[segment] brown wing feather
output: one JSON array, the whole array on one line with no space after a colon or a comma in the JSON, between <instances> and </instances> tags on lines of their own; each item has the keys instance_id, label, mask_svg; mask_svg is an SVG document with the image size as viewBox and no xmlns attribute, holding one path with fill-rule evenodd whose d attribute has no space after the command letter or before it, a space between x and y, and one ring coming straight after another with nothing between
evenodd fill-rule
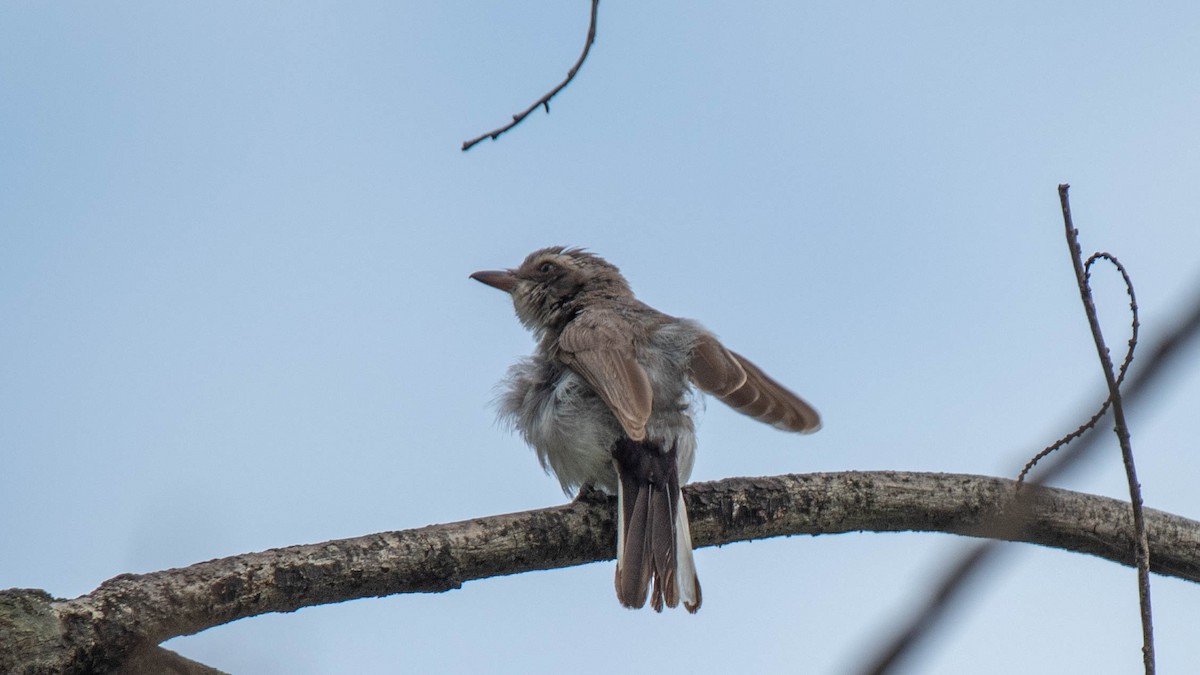
<instances>
[{"instance_id":1,"label":"brown wing feather","mask_svg":"<svg viewBox=\"0 0 1200 675\"><path fill-rule=\"evenodd\" d=\"M653 393L648 376L637 361L627 325L619 317L605 313L601 315L581 315L569 324L558 340L564 362L592 386L609 407L630 439L637 441L645 439L645 426L652 411Z\"/></svg>"},{"instance_id":2,"label":"brown wing feather","mask_svg":"<svg viewBox=\"0 0 1200 675\"><path fill-rule=\"evenodd\" d=\"M738 410L783 430L809 433L817 431L821 427L820 417L816 410L801 398L765 374L754 364L738 354L731 352L747 373L747 383L741 388L752 388L757 391L758 399L745 410ZM771 403L763 409L759 407L764 399Z\"/></svg>"},{"instance_id":3,"label":"brown wing feather","mask_svg":"<svg viewBox=\"0 0 1200 675\"><path fill-rule=\"evenodd\" d=\"M710 334L702 333L695 343L691 356L690 366L692 379L700 388L720 397L728 396L739 389L746 381L746 373L731 353L727 350Z\"/></svg>"},{"instance_id":4,"label":"brown wing feather","mask_svg":"<svg viewBox=\"0 0 1200 675\"><path fill-rule=\"evenodd\" d=\"M711 335L705 334L698 340L690 363L692 380L702 389L713 394L737 411L783 430L810 433L820 428L820 416L809 404L768 376L754 364L740 355L725 348Z\"/></svg>"}]
</instances>

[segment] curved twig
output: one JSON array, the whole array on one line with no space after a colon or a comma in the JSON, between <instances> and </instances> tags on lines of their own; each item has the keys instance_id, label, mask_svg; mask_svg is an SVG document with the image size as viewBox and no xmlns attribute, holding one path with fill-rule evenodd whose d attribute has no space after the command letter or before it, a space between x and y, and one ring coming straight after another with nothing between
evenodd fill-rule
<instances>
[{"instance_id":1,"label":"curved twig","mask_svg":"<svg viewBox=\"0 0 1200 675\"><path fill-rule=\"evenodd\" d=\"M1118 388L1122 384L1133 358L1138 338L1140 325L1137 302L1130 276L1122 264L1112 255L1106 252L1099 252L1091 255L1084 265L1085 283L1090 281L1091 267L1098 260L1106 260L1116 267L1123 279L1130 302L1132 320L1131 333L1126 352L1120 367L1116 381ZM1028 473L1044 458L1080 436L1099 422L1108 411L1113 399L1111 393L1105 399L1098 411L1086 422L1039 452L1026 463L1017 479L1019 489L1024 482Z\"/></svg>"},{"instance_id":2,"label":"curved twig","mask_svg":"<svg viewBox=\"0 0 1200 675\"><path fill-rule=\"evenodd\" d=\"M512 116L512 120L505 125L462 143L461 151L466 151L477 144L488 138L494 140L520 123L532 112L540 106L549 114L549 101L572 81L589 54L591 46L595 40L599 0L591 0L591 9L589 26L586 41L582 51L576 62L570 69L565 79L523 111Z\"/></svg>"}]
</instances>

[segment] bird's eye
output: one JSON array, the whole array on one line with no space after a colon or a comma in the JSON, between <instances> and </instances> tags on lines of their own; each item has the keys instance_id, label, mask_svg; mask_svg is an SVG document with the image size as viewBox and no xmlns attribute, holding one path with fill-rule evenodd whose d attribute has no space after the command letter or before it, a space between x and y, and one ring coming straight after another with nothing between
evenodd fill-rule
<instances>
[{"instance_id":1,"label":"bird's eye","mask_svg":"<svg viewBox=\"0 0 1200 675\"><path fill-rule=\"evenodd\" d=\"M548 261L543 263L538 267L539 271L543 274L548 274L555 270L556 267L554 263Z\"/></svg>"}]
</instances>

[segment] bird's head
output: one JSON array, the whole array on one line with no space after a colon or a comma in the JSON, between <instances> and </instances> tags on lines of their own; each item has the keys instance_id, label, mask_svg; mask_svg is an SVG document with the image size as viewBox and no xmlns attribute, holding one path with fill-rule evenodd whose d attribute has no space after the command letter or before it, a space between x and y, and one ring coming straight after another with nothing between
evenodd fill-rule
<instances>
[{"instance_id":1,"label":"bird's head","mask_svg":"<svg viewBox=\"0 0 1200 675\"><path fill-rule=\"evenodd\" d=\"M534 251L515 269L476 272L470 276L478 281L507 292L511 295L518 318L526 326L539 334L551 329L561 329L589 302L602 300L633 297L627 282L616 267L602 258L579 248L555 246Z\"/></svg>"}]
</instances>

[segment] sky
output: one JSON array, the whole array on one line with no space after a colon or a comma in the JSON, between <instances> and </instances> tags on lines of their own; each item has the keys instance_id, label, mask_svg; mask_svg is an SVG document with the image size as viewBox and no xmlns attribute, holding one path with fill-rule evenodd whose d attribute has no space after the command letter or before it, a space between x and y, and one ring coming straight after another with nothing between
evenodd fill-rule
<instances>
[{"instance_id":1,"label":"sky","mask_svg":"<svg viewBox=\"0 0 1200 675\"><path fill-rule=\"evenodd\" d=\"M1014 477L1027 458L1086 418L1102 399L1103 382L1067 255L1056 186L1067 181L1084 249L1115 253L1134 277L1145 348L1164 333L1200 284L1200 49L1196 3L651 3L604 0L594 49L574 83L512 132L462 153L461 142L502 124L562 79L584 42L588 2L295 2L3 2L0 19L0 587L33 587L71 598L122 572L147 572L240 553L551 506L567 499L520 439L495 421L496 382L533 344L503 295L467 278L472 271L516 266L530 250L556 244L585 246L620 266L640 298L665 312L696 319L820 409L825 427L812 437L784 434L709 401L701 417L695 480L840 470L943 471ZM612 595L612 562L470 582L450 593L369 599L244 620L165 643L184 655L233 673L612 672L625 662L647 671L851 673L900 623L971 540L948 535L860 533L741 543L695 553L706 602L698 615L623 610ZM1135 571L1084 555L1013 543L902 673L1137 672L1141 662ZM1195 350L1129 418L1146 505L1200 518L1194 419L1200 376ZM1152 588L1160 672L1187 672L1200 658L1197 584L1154 576ZM1128 496L1116 442L1110 441L1059 485L1118 498ZM1129 334L1128 305L1115 272L1098 270L1095 289L1109 345L1119 354Z\"/></svg>"}]
</instances>

